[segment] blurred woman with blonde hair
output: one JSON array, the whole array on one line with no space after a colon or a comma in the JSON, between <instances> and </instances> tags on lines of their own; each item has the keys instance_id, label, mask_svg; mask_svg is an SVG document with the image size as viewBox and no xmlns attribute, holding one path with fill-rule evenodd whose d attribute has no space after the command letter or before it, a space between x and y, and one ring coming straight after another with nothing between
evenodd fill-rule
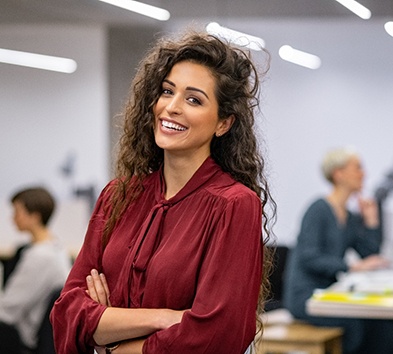
<instances>
[{"instance_id":1,"label":"blurred woman with blonde hair","mask_svg":"<svg viewBox=\"0 0 393 354\"><path fill-rule=\"evenodd\" d=\"M315 289L325 289L335 282L339 273L371 270L389 267L389 262L379 254L382 237L377 204L372 199L363 199L360 195L363 186L364 172L360 156L353 148L344 147L329 151L324 157L321 166L324 177L331 184L331 189L327 196L319 198L310 205L303 217L296 244L290 255L287 265L284 286L284 303L295 318L305 320L315 325L328 326L339 326L344 328L343 354L368 354L372 353L385 354L393 353L392 333L393 327L392 321L384 321L343 318L328 318L311 316L307 314L305 306L306 302L312 295ZM351 212L348 207L348 201L353 196L357 196L359 213ZM359 255L359 259L347 263L345 255L349 249L355 250Z\"/></svg>"}]
</instances>

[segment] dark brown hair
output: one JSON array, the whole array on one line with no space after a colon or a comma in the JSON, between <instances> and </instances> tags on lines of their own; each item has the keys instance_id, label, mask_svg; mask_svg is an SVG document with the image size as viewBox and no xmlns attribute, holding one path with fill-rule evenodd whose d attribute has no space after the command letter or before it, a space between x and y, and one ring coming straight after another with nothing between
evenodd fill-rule
<instances>
[{"instance_id":1,"label":"dark brown hair","mask_svg":"<svg viewBox=\"0 0 393 354\"><path fill-rule=\"evenodd\" d=\"M163 162L163 151L155 142L153 130L154 124L153 108L161 93L163 81L175 64L184 61L191 61L208 67L216 80L216 96L219 108L218 115L221 120L233 115L235 119L233 125L229 131L221 137L213 137L211 145L211 156L220 167L235 179L254 191L260 197L263 209L264 245L270 239L268 223L275 217L275 204L270 194L267 181L265 177L264 160L260 153L254 129L254 110L259 107L259 89L260 85L258 72L250 57L250 52L232 45L212 35L196 32L188 32L180 38L161 38L141 63L132 84L129 100L125 108L124 117L124 130L120 141L117 168L118 182L113 191L111 215L106 225L104 240L104 246L116 222L127 206L142 190L142 181L148 174L159 169ZM263 275L258 313L262 311L269 285L268 276L272 259L264 246ZM272 216L268 217L267 210L272 210Z\"/></svg>"},{"instance_id":2,"label":"dark brown hair","mask_svg":"<svg viewBox=\"0 0 393 354\"><path fill-rule=\"evenodd\" d=\"M17 201L23 204L29 213L38 213L41 218L41 222L43 225L47 225L50 219L55 208L55 201L52 195L45 189L41 187L35 187L31 188L24 189L15 193L11 198L11 202L14 203Z\"/></svg>"}]
</instances>

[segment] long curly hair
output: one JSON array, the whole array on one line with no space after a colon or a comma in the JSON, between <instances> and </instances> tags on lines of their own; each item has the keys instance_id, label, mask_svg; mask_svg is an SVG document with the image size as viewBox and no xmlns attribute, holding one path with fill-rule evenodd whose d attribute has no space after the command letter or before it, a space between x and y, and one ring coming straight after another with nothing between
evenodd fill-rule
<instances>
[{"instance_id":1,"label":"long curly hair","mask_svg":"<svg viewBox=\"0 0 393 354\"><path fill-rule=\"evenodd\" d=\"M235 179L252 190L260 197L263 209L264 248L263 273L258 310L258 314L262 313L269 289L268 275L271 268L271 256L266 246L271 234L268 226L275 216L275 203L271 196L265 174L265 162L260 153L254 128L255 119L254 114L259 105L259 90L260 84L258 70L251 60L250 53L243 48L237 47L215 36L202 32L188 31L179 38L161 37L141 62L131 87L130 96L125 108L123 133L119 143L119 153L116 172L118 183L113 187L111 216L108 220L104 234L104 244L106 243L111 232L120 216L125 210L131 201L135 199L143 189L142 182L146 176L160 168L164 159L164 151L154 142L154 119L153 108L160 96L163 82L175 64L184 61L189 61L203 65L209 68L216 81L216 96L219 108L218 115L219 119L225 119L231 115L235 117L233 125L227 133L220 137L214 136L211 145L211 156L218 165ZM272 215L268 216L266 210L272 211ZM269 204L270 208L265 208Z\"/></svg>"}]
</instances>

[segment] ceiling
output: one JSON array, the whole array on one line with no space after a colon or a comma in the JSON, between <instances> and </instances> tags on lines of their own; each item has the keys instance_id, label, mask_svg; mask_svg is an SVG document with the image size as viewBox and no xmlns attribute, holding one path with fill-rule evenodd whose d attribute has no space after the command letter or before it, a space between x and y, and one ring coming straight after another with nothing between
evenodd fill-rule
<instances>
[{"instance_id":1,"label":"ceiling","mask_svg":"<svg viewBox=\"0 0 393 354\"><path fill-rule=\"evenodd\" d=\"M358 17L334 0L144 0L148 4L162 7L170 11L172 19L197 18L208 18L206 19L237 17L286 18L315 18L319 19L336 18L342 19ZM97 24L112 26L128 26L157 24L157 21L141 15L129 12L96 0L0 0L0 24L56 23ZM373 18L380 17L393 18L393 0L357 0L372 10Z\"/></svg>"}]
</instances>

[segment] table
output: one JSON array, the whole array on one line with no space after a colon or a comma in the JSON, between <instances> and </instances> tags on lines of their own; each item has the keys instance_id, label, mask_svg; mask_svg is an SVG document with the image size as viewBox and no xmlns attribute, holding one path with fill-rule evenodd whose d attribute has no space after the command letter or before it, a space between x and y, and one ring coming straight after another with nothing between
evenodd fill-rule
<instances>
[{"instance_id":1,"label":"table","mask_svg":"<svg viewBox=\"0 0 393 354\"><path fill-rule=\"evenodd\" d=\"M338 281L328 288L323 290L317 289L312 296L306 303L306 311L311 315L317 316L334 317L366 318L377 319L393 319L393 269L371 271L341 274Z\"/></svg>"}]
</instances>

